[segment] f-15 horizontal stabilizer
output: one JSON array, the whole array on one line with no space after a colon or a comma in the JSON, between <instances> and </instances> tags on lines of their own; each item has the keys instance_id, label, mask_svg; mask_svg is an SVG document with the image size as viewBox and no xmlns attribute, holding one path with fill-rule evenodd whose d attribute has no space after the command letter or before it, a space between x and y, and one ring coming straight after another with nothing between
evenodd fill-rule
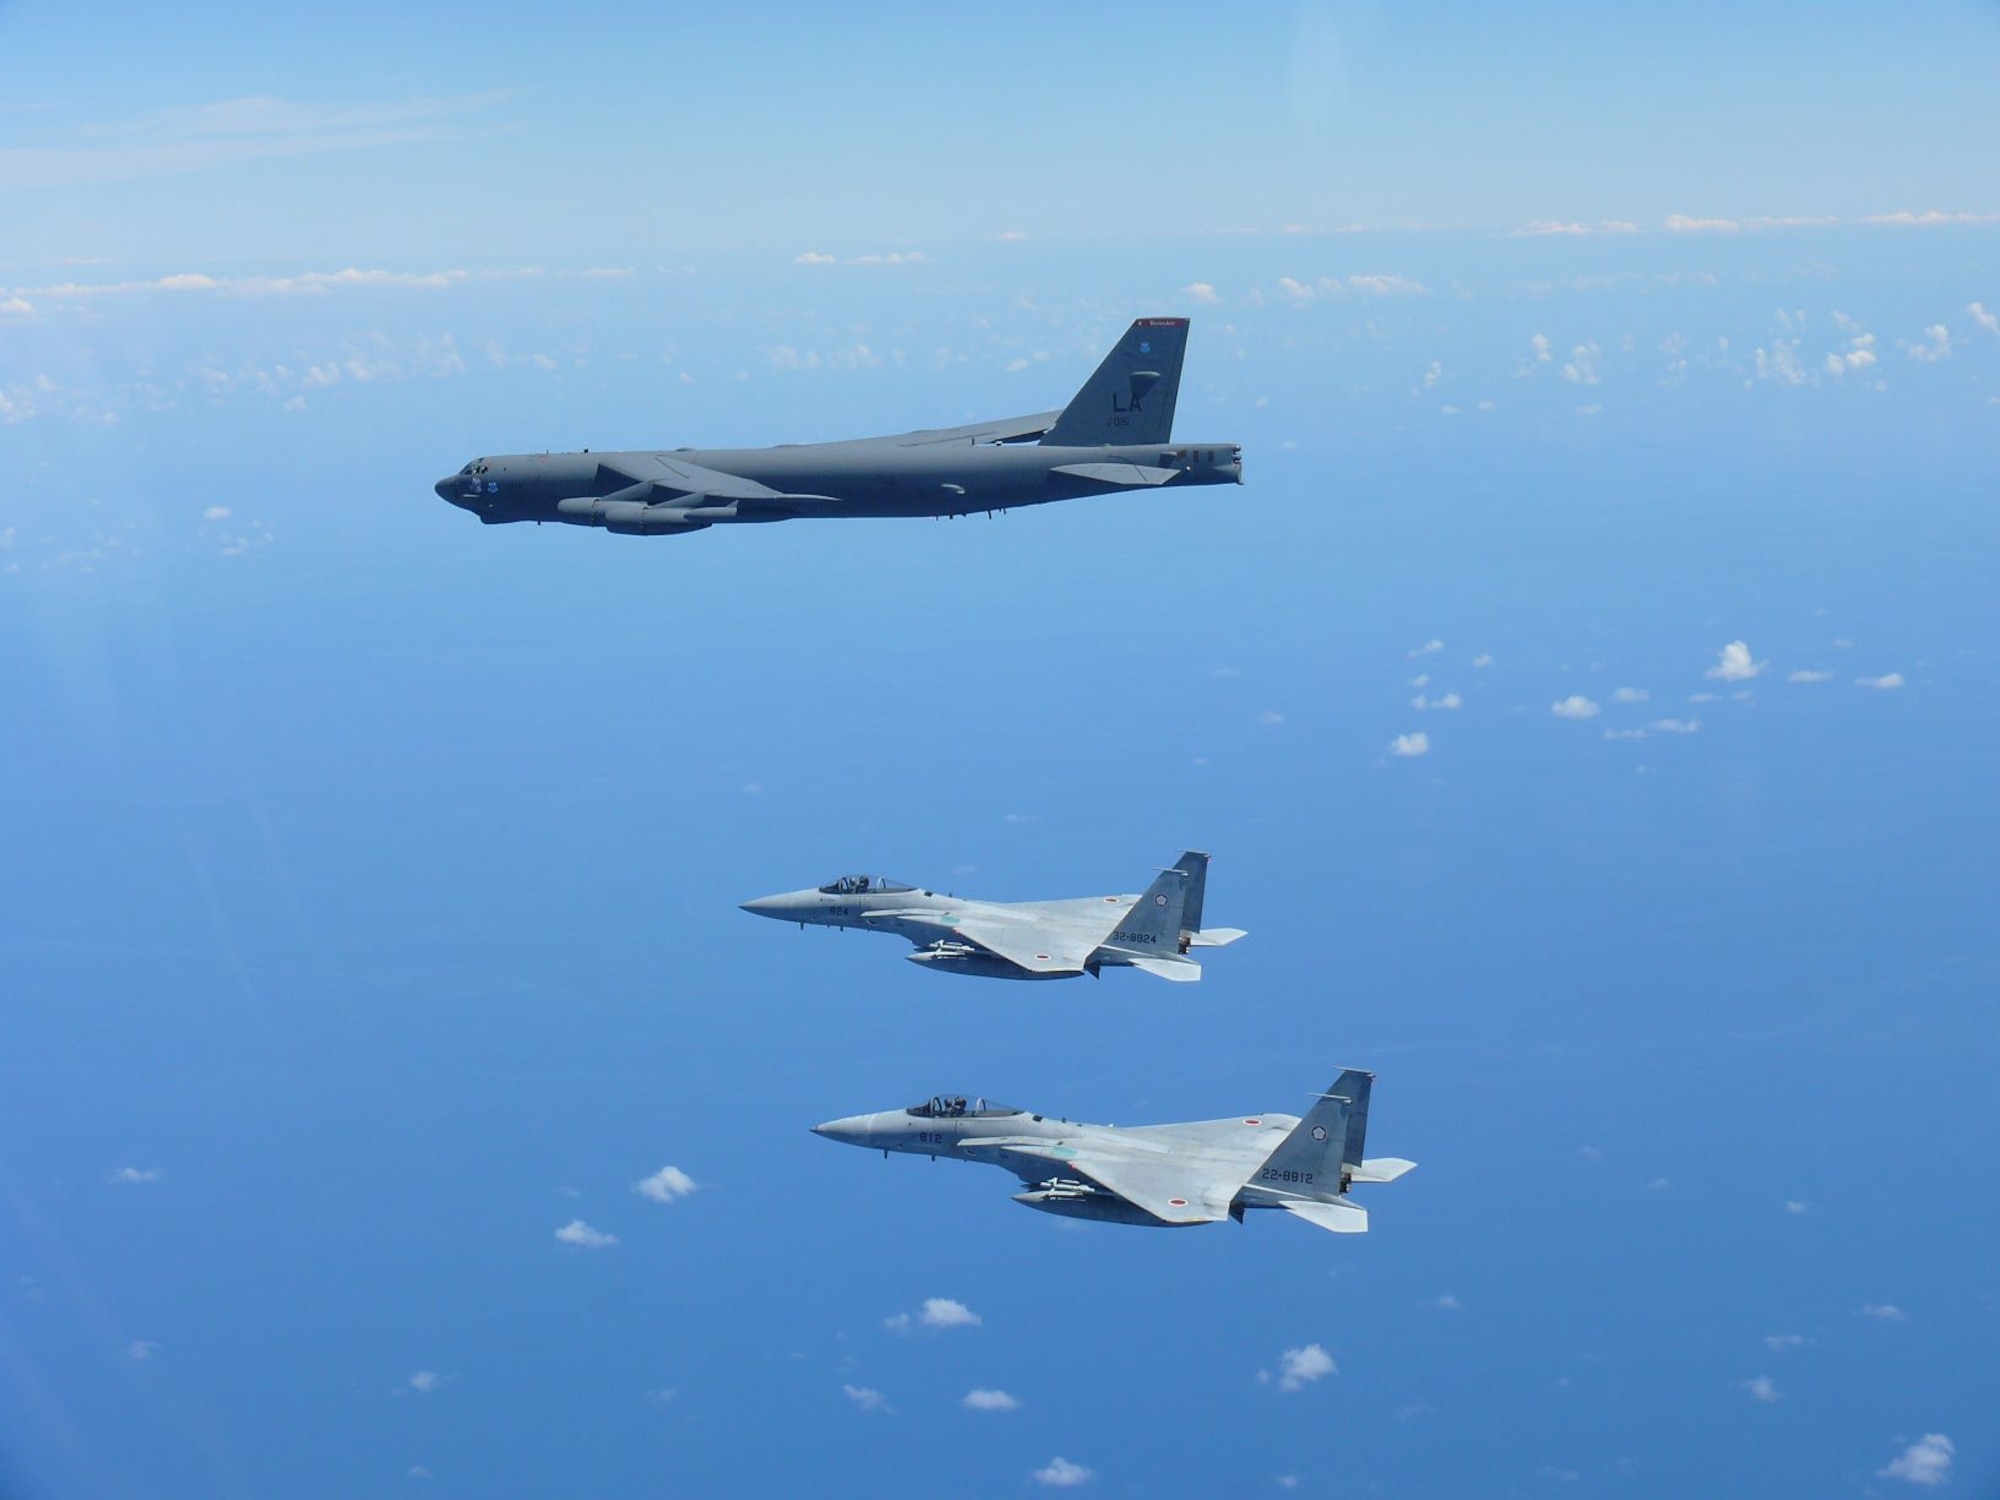
<instances>
[{"instance_id":1,"label":"f-15 horizontal stabilizer","mask_svg":"<svg viewBox=\"0 0 2000 1500\"><path fill-rule=\"evenodd\" d=\"M1323 1201L1296 1199L1287 1199L1278 1206L1323 1229L1337 1233L1365 1233L1368 1227L1368 1215L1365 1209L1345 1201Z\"/></svg>"},{"instance_id":2,"label":"f-15 horizontal stabilizer","mask_svg":"<svg viewBox=\"0 0 2000 1500\"><path fill-rule=\"evenodd\" d=\"M1363 1161L1350 1172L1350 1181L1358 1183L1385 1183L1393 1181L1416 1167L1416 1162L1399 1158L1377 1158Z\"/></svg>"},{"instance_id":3,"label":"f-15 horizontal stabilizer","mask_svg":"<svg viewBox=\"0 0 2000 1500\"><path fill-rule=\"evenodd\" d=\"M1189 939L1191 947L1221 947L1247 936L1247 930L1232 928L1220 928L1216 929L1205 929L1191 933Z\"/></svg>"},{"instance_id":4,"label":"f-15 horizontal stabilizer","mask_svg":"<svg viewBox=\"0 0 2000 1500\"><path fill-rule=\"evenodd\" d=\"M1181 982L1198 982L1201 977L1201 967L1190 960L1146 957L1134 957L1127 961L1129 966L1170 981Z\"/></svg>"}]
</instances>

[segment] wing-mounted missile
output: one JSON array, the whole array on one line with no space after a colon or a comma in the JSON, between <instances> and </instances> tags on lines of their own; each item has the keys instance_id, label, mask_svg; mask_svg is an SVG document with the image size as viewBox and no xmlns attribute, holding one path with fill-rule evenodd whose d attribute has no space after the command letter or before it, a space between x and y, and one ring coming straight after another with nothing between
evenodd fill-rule
<instances>
[{"instance_id":1,"label":"wing-mounted missile","mask_svg":"<svg viewBox=\"0 0 2000 1500\"><path fill-rule=\"evenodd\" d=\"M1065 1217L1157 1227L1163 1221L1121 1197L1075 1179L1053 1178L1036 1184L1026 1191L1013 1195L1013 1201L1035 1209Z\"/></svg>"}]
</instances>

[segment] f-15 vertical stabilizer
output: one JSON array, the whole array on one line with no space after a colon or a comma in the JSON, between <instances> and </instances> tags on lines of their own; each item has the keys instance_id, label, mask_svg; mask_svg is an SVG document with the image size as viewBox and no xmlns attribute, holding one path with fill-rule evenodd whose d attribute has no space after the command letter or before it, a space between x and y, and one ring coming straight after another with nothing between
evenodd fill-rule
<instances>
[{"instance_id":1,"label":"f-15 vertical stabilizer","mask_svg":"<svg viewBox=\"0 0 2000 1500\"><path fill-rule=\"evenodd\" d=\"M1356 1099L1343 1085L1355 1078L1362 1079L1358 1133L1364 1134L1368 1076L1348 1069L1314 1105L1272 1153L1252 1181L1306 1194L1338 1195L1344 1190L1344 1157L1357 1132L1351 1129Z\"/></svg>"},{"instance_id":2,"label":"f-15 vertical stabilizer","mask_svg":"<svg viewBox=\"0 0 2000 1500\"><path fill-rule=\"evenodd\" d=\"M1187 318L1149 318L1136 320L1061 414L1056 423L1041 439L1042 445L1080 447L1169 443L1188 331Z\"/></svg>"},{"instance_id":3,"label":"f-15 vertical stabilizer","mask_svg":"<svg viewBox=\"0 0 2000 1500\"><path fill-rule=\"evenodd\" d=\"M1184 868L1176 867L1162 871L1104 941L1106 946L1163 956L1177 956L1189 881Z\"/></svg>"}]
</instances>

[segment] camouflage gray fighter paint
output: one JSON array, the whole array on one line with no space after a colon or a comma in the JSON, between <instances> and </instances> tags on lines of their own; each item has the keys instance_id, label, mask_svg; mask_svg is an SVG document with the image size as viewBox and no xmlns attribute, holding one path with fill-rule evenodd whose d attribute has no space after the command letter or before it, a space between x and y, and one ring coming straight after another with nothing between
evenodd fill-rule
<instances>
[{"instance_id":1,"label":"camouflage gray fighter paint","mask_svg":"<svg viewBox=\"0 0 2000 1500\"><path fill-rule=\"evenodd\" d=\"M1188 329L1187 319L1149 317L1135 322L1066 409L1023 417L895 436L761 448L559 453L478 458L434 486L438 495L489 524L531 521L593 526L618 534L676 535L718 524L757 523L809 517L950 517L1116 492L1241 482L1241 449L1229 443L1174 443L1171 430Z\"/></svg>"},{"instance_id":2,"label":"camouflage gray fighter paint","mask_svg":"<svg viewBox=\"0 0 2000 1500\"><path fill-rule=\"evenodd\" d=\"M820 1137L877 1150L990 1163L1015 1175L1024 1186L1014 1201L1062 1216L1154 1227L1188 1226L1242 1218L1247 1209L1277 1209L1336 1234L1366 1232L1368 1212L1348 1196L1354 1184L1393 1182L1416 1165L1406 1159L1364 1157L1372 1073L1345 1069L1303 1117L1275 1113L1212 1121L1133 1127L1074 1123L963 1095L939 1095L906 1109L854 1116L811 1127Z\"/></svg>"},{"instance_id":3,"label":"camouflage gray fighter paint","mask_svg":"<svg viewBox=\"0 0 2000 1500\"><path fill-rule=\"evenodd\" d=\"M848 875L818 887L742 902L742 910L778 920L895 933L918 946L906 958L933 971L1009 979L1052 979L1099 974L1104 967L1130 967L1173 981L1199 981L1202 967L1189 954L1193 948L1222 946L1246 935L1238 928L1201 928L1209 855L1188 850L1143 893L1021 903L970 901L876 876Z\"/></svg>"}]
</instances>

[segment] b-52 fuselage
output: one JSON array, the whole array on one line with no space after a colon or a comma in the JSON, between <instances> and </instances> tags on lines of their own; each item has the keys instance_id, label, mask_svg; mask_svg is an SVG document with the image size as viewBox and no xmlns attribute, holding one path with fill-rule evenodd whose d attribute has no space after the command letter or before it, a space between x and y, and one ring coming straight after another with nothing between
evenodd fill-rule
<instances>
[{"instance_id":1,"label":"b-52 fuselage","mask_svg":"<svg viewBox=\"0 0 2000 1500\"><path fill-rule=\"evenodd\" d=\"M1348 1196L1353 1184L1393 1182L1416 1164L1400 1158L1364 1158L1372 1073L1346 1069L1302 1118L1276 1112L1231 1119L1123 1128L1058 1120L982 1099L943 1094L906 1109L843 1118L812 1127L821 1137L871 1149L991 1163L1013 1174L1024 1185L1015 1202L1063 1216L1155 1227L1194 1225L1241 1217L1249 1209L1279 1209L1334 1233L1359 1233L1368 1229L1368 1213Z\"/></svg>"},{"instance_id":2,"label":"b-52 fuselage","mask_svg":"<svg viewBox=\"0 0 2000 1500\"><path fill-rule=\"evenodd\" d=\"M1199 981L1201 965L1187 955L1193 947L1219 947L1246 935L1239 929L1202 929L1208 854L1188 850L1142 894L1017 903L970 901L879 877L852 874L815 888L769 896L743 903L741 909L778 920L895 933L918 946L906 958L933 971L1010 979L1051 979L1098 974L1105 967L1132 967L1168 980Z\"/></svg>"},{"instance_id":3,"label":"b-52 fuselage","mask_svg":"<svg viewBox=\"0 0 2000 1500\"><path fill-rule=\"evenodd\" d=\"M945 517L988 512L1124 490L1242 482L1241 449L1227 442L1175 443L1170 435L1188 328L1187 319L1151 318L1136 321L1069 405L1061 411L894 436L759 448L553 453L478 458L434 486L439 496L490 524L529 521L595 526L619 534L674 535L721 523L758 523L810 517Z\"/></svg>"}]
</instances>

